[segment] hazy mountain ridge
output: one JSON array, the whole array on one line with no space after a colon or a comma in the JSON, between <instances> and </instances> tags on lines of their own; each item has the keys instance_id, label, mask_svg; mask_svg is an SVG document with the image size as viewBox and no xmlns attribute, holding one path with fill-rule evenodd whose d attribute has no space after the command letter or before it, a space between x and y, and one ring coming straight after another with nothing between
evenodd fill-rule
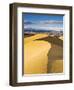
<instances>
[{"instance_id":1,"label":"hazy mountain ridge","mask_svg":"<svg viewBox=\"0 0 74 90\"><path fill-rule=\"evenodd\" d=\"M31 34L44 33L46 33L50 35L61 36L63 35L63 31L58 30L60 31L50 30L46 30L38 29L40 30L36 29L30 29L32 28L28 29L24 29L24 33Z\"/></svg>"}]
</instances>

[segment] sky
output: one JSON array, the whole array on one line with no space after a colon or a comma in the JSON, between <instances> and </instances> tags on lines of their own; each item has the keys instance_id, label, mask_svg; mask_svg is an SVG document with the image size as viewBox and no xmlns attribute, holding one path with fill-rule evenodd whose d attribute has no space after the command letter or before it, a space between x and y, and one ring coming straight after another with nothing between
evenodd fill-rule
<instances>
[{"instance_id":1,"label":"sky","mask_svg":"<svg viewBox=\"0 0 74 90\"><path fill-rule=\"evenodd\" d=\"M24 30L25 28L26 30L32 28L32 29L41 30L55 30L57 31L60 30L58 31L63 30L63 15L52 15L48 14L50 15L46 14L48 15L41 14L27 13L23 13L22 16L24 26Z\"/></svg>"}]
</instances>

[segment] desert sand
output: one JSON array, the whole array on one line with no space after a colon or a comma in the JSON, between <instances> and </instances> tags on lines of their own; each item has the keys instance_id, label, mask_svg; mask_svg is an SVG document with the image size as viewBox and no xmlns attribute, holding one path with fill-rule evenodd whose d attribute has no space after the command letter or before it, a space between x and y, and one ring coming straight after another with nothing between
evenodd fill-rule
<instances>
[{"instance_id":1,"label":"desert sand","mask_svg":"<svg viewBox=\"0 0 74 90\"><path fill-rule=\"evenodd\" d=\"M62 57L63 51L62 41L60 41L62 39L58 39L54 37L49 37L48 34L38 34L28 37L24 38L24 74L41 74L46 73L44 74L49 73L59 73L63 71L63 61ZM58 41L56 41L57 39Z\"/></svg>"}]
</instances>

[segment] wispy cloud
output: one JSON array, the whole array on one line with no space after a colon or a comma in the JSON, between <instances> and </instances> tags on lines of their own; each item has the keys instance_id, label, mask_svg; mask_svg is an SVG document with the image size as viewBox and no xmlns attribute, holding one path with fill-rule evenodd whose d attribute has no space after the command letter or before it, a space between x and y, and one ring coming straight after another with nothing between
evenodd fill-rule
<instances>
[{"instance_id":1,"label":"wispy cloud","mask_svg":"<svg viewBox=\"0 0 74 90\"><path fill-rule=\"evenodd\" d=\"M40 30L38 29L45 30L55 30L57 31L60 30L58 31L63 30L63 21L50 20L46 20L42 21L44 20L40 21L25 21L24 19L24 29L31 29L29 28L33 29L37 29Z\"/></svg>"},{"instance_id":2,"label":"wispy cloud","mask_svg":"<svg viewBox=\"0 0 74 90\"><path fill-rule=\"evenodd\" d=\"M42 24L63 24L63 21L50 20L46 20L42 21L44 20L40 21L28 21L24 20L24 24L39 24L37 23Z\"/></svg>"}]
</instances>

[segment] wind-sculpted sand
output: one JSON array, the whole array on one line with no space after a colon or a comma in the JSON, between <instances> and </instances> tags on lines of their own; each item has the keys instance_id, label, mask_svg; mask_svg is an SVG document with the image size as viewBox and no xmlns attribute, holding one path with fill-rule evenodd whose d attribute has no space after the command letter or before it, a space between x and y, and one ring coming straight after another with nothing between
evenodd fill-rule
<instances>
[{"instance_id":1,"label":"wind-sculpted sand","mask_svg":"<svg viewBox=\"0 0 74 90\"><path fill-rule=\"evenodd\" d=\"M25 37L24 40L24 74L41 74L45 73L43 74L50 73L58 73L63 72L63 40L60 39L55 37L51 37L47 34L36 34L34 35L33 35L29 37Z\"/></svg>"}]
</instances>

